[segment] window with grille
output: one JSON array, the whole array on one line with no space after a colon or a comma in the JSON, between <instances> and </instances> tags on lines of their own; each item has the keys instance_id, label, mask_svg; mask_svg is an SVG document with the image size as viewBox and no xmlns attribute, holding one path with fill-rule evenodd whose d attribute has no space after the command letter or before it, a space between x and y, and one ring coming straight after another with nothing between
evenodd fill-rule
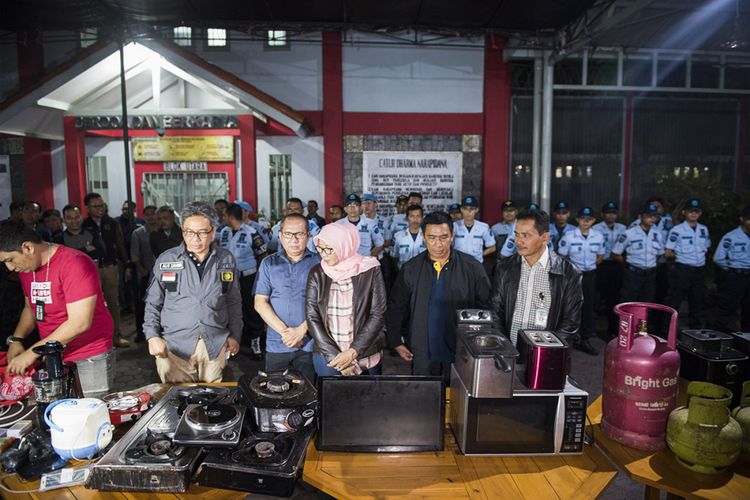
<instances>
[{"instance_id":1,"label":"window with grille","mask_svg":"<svg viewBox=\"0 0 750 500\"><path fill-rule=\"evenodd\" d=\"M192 28L185 26L180 26L173 29L173 38L176 44L185 47L192 47Z\"/></svg>"},{"instance_id":2,"label":"window with grille","mask_svg":"<svg viewBox=\"0 0 750 500\"><path fill-rule=\"evenodd\" d=\"M290 154L273 154L269 156L269 166L270 170L269 174L270 182L271 218L273 222L279 219L283 216L283 211L286 205L286 200L293 195L291 194L292 186L292 159Z\"/></svg>"},{"instance_id":3,"label":"window with grille","mask_svg":"<svg viewBox=\"0 0 750 500\"><path fill-rule=\"evenodd\" d=\"M212 205L216 199L228 199L230 194L227 174L222 172L155 172L153 173L144 173L143 182L141 187L145 205L170 206L179 212L187 203L195 201L203 201Z\"/></svg>"},{"instance_id":4,"label":"window with grille","mask_svg":"<svg viewBox=\"0 0 750 500\"><path fill-rule=\"evenodd\" d=\"M86 158L87 192L95 192L100 194L105 200L109 200L108 191L107 168L106 157L104 156L90 156Z\"/></svg>"},{"instance_id":5,"label":"window with grille","mask_svg":"<svg viewBox=\"0 0 750 500\"><path fill-rule=\"evenodd\" d=\"M228 48L229 43L228 38L227 29L208 28L206 31L206 48L219 49Z\"/></svg>"},{"instance_id":6,"label":"window with grille","mask_svg":"<svg viewBox=\"0 0 750 500\"><path fill-rule=\"evenodd\" d=\"M275 50L288 50L290 46L287 31L281 30L268 30L266 33L265 48Z\"/></svg>"}]
</instances>

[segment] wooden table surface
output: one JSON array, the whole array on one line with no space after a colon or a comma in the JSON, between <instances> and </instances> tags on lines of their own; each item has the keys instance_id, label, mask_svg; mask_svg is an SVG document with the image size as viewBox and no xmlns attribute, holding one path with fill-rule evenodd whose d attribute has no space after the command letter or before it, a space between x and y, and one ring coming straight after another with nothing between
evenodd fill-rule
<instances>
[{"instance_id":1,"label":"wooden table surface","mask_svg":"<svg viewBox=\"0 0 750 500\"><path fill-rule=\"evenodd\" d=\"M625 470L629 477L645 486L644 498L658 498L659 491L665 491L671 496L690 498L729 499L750 499L750 463L741 461L737 462L724 473L713 475L697 473L681 465L668 448L655 452L643 451L628 447L606 437L600 429L602 410L602 400L601 395L589 408L588 414L593 423L596 442L604 451L612 461ZM681 405L685 403L686 385L682 384L677 404Z\"/></svg>"},{"instance_id":2,"label":"wooden table surface","mask_svg":"<svg viewBox=\"0 0 750 500\"><path fill-rule=\"evenodd\" d=\"M596 498L616 476L616 470L597 447L586 446L583 455L558 457L468 457L460 454L452 433L446 425L445 451L391 454L325 452L316 451L313 440L308 447L302 479L313 486L337 498L357 499L394 497L405 498L452 498L492 499L501 498L557 499ZM102 492L78 486L39 493L2 493L2 498L67 499L234 499L244 498L248 493L191 485L187 493L166 493ZM37 489L40 482L23 482L14 474L1 478L5 486L18 491Z\"/></svg>"}]
</instances>

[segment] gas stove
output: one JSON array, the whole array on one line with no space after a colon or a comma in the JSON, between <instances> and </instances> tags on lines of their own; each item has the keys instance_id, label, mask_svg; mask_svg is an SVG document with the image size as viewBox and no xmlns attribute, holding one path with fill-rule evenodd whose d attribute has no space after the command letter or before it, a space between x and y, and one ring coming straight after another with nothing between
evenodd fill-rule
<instances>
[{"instance_id":1,"label":"gas stove","mask_svg":"<svg viewBox=\"0 0 750 500\"><path fill-rule=\"evenodd\" d=\"M133 427L94 465L86 484L88 488L113 491L185 492L189 485L189 479L204 451L201 446L185 446L174 442L173 438L181 420L181 415L193 405L204 404L230 404L234 399L237 389L225 387L178 386L170 389L155 406L134 423Z\"/></svg>"},{"instance_id":2,"label":"gas stove","mask_svg":"<svg viewBox=\"0 0 750 500\"><path fill-rule=\"evenodd\" d=\"M248 407L259 432L292 432L307 427L312 427L317 411L317 390L300 372L293 370L283 370L285 371L267 372L259 371L257 375L251 378L247 374L239 378L239 400Z\"/></svg>"},{"instance_id":3,"label":"gas stove","mask_svg":"<svg viewBox=\"0 0 750 500\"><path fill-rule=\"evenodd\" d=\"M295 483L301 471L307 446L315 429L311 426L296 432L272 433L254 432L246 425L241 442L233 449L214 449L210 451L196 471L194 482L199 485L232 489L249 492L278 496L291 496L294 490Z\"/></svg>"},{"instance_id":4,"label":"gas stove","mask_svg":"<svg viewBox=\"0 0 750 500\"><path fill-rule=\"evenodd\" d=\"M183 445L201 445L209 447L234 447L239 441L240 435L244 418L246 407L226 404L191 404L186 407L181 420L173 437L175 443Z\"/></svg>"}]
</instances>

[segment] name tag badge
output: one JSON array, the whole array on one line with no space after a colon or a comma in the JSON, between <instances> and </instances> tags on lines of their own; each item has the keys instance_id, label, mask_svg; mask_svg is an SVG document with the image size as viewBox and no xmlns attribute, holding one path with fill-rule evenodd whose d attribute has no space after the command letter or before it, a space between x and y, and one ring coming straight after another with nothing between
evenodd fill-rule
<instances>
[{"instance_id":1,"label":"name tag badge","mask_svg":"<svg viewBox=\"0 0 750 500\"><path fill-rule=\"evenodd\" d=\"M32 282L30 289L30 302L35 303L41 302L45 304L52 304L51 289L51 282Z\"/></svg>"},{"instance_id":2,"label":"name tag badge","mask_svg":"<svg viewBox=\"0 0 750 500\"><path fill-rule=\"evenodd\" d=\"M35 318L37 322L44 322L45 320L45 304L43 301L39 300L35 302Z\"/></svg>"},{"instance_id":3,"label":"name tag badge","mask_svg":"<svg viewBox=\"0 0 750 500\"><path fill-rule=\"evenodd\" d=\"M166 262L160 263L159 268L161 270L179 270L184 269L184 262L182 261L177 261L175 262Z\"/></svg>"},{"instance_id":4,"label":"name tag badge","mask_svg":"<svg viewBox=\"0 0 750 500\"><path fill-rule=\"evenodd\" d=\"M535 310L535 325L540 328L546 328L547 323L548 319L549 311L548 309L539 308Z\"/></svg>"},{"instance_id":5,"label":"name tag badge","mask_svg":"<svg viewBox=\"0 0 750 500\"><path fill-rule=\"evenodd\" d=\"M234 273L230 271L222 271L220 274L220 278L223 283L226 283L233 282L234 278Z\"/></svg>"}]
</instances>

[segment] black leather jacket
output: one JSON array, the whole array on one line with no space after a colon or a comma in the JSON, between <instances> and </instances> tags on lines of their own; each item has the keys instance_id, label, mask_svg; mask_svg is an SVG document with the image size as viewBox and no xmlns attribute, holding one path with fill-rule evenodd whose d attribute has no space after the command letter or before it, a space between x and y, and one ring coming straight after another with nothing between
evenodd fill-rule
<instances>
[{"instance_id":1,"label":"black leather jacket","mask_svg":"<svg viewBox=\"0 0 750 500\"><path fill-rule=\"evenodd\" d=\"M386 300L384 283L380 267L375 267L352 278L353 292L354 319L353 323L354 335L351 347L357 351L359 360L382 351L384 343L383 331L385 319ZM323 271L319 263L311 269L308 276L306 295L306 316L309 334L314 339L314 352L319 353L329 360L342 352L329 333L326 319L330 288L332 281Z\"/></svg>"},{"instance_id":2,"label":"black leather jacket","mask_svg":"<svg viewBox=\"0 0 750 500\"><path fill-rule=\"evenodd\" d=\"M577 333L580 327L581 311L583 298L581 273L571 262L562 259L556 252L549 250L549 273L550 289L552 296L546 329L559 334L563 339L569 335ZM498 315L498 321L497 328L508 337L511 327L521 273L521 256L516 255L498 263L495 273L491 297L492 310Z\"/></svg>"}]
</instances>

